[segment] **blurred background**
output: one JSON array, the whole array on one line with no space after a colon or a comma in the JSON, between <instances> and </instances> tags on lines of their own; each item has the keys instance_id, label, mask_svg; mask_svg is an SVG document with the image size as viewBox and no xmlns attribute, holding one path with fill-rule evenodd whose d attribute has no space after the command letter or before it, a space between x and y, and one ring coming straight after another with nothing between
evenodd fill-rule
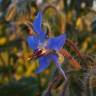
<instances>
[{"instance_id":1,"label":"blurred background","mask_svg":"<svg viewBox=\"0 0 96 96\"><path fill-rule=\"evenodd\" d=\"M95 96L96 94L96 71L95 67L96 63L96 0L0 0L0 96ZM52 32L48 35L53 36L57 36L61 34L62 34L62 27L63 25L63 29L67 34L68 39L72 41L77 46L79 51L84 55L83 60L76 55L70 48L65 46L65 47L72 56L78 60L78 61L85 70L76 71L72 70L71 72L70 64L69 60L61 56L60 61L64 60L66 62L62 67L65 71L68 77L68 81L66 82L65 82L63 77L61 76L56 68L57 67L53 64L43 72L38 75L34 72L38 66L38 60L34 60L28 61L24 60L22 57L28 58L32 53L32 51L28 46L26 40L28 34L26 34L27 32L26 23L32 23L38 11L43 9L42 8L46 5L45 4L53 5L56 7L52 8L48 8L45 13L44 11L43 22L43 30L47 32ZM60 12L63 18L63 21L61 21L61 17L59 16L59 12L55 12L54 8L57 8Z\"/></svg>"}]
</instances>

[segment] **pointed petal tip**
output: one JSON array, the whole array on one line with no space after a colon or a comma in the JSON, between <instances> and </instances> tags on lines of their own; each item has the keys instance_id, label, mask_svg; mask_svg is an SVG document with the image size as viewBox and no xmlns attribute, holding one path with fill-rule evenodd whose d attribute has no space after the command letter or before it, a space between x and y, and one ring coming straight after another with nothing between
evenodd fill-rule
<instances>
[{"instance_id":1,"label":"pointed petal tip","mask_svg":"<svg viewBox=\"0 0 96 96\"><path fill-rule=\"evenodd\" d=\"M35 32L40 33L42 30L42 25L41 27L42 23L42 16L43 16L42 12L38 12L38 13L33 22L33 27Z\"/></svg>"},{"instance_id":2,"label":"pointed petal tip","mask_svg":"<svg viewBox=\"0 0 96 96\"><path fill-rule=\"evenodd\" d=\"M33 50L36 50L38 46L39 42L38 39L34 36L28 36L27 39L28 46Z\"/></svg>"},{"instance_id":3,"label":"pointed petal tip","mask_svg":"<svg viewBox=\"0 0 96 96\"><path fill-rule=\"evenodd\" d=\"M39 58L39 66L36 71L37 75L38 74L42 72L47 68L48 68L48 67L50 64L50 56L48 54L47 56L43 56Z\"/></svg>"},{"instance_id":4,"label":"pointed petal tip","mask_svg":"<svg viewBox=\"0 0 96 96\"><path fill-rule=\"evenodd\" d=\"M48 41L48 48L56 51L60 50L64 45L66 41L67 37L65 32L64 34L61 35L53 38L50 38Z\"/></svg>"}]
</instances>

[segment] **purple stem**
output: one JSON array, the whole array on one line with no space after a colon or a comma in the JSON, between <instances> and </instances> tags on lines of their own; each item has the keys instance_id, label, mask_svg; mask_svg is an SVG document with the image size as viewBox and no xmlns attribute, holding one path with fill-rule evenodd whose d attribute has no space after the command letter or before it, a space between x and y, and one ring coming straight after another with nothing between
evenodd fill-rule
<instances>
[{"instance_id":1,"label":"purple stem","mask_svg":"<svg viewBox=\"0 0 96 96\"><path fill-rule=\"evenodd\" d=\"M64 71L61 67L61 66L58 62L56 63L55 63L57 68L58 68L61 73L65 79L66 81L67 79L67 78Z\"/></svg>"}]
</instances>

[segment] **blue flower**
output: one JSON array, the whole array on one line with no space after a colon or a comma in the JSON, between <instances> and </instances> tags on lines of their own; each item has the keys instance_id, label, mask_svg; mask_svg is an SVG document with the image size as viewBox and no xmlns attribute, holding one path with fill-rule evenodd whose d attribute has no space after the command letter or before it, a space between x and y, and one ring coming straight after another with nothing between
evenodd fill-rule
<instances>
[{"instance_id":1,"label":"blue flower","mask_svg":"<svg viewBox=\"0 0 96 96\"><path fill-rule=\"evenodd\" d=\"M39 50L43 50L41 51L46 53L48 50L54 51L58 51L63 48L64 45L66 40L66 35L65 33L59 36L52 38L48 38L45 32L42 31L42 25L41 27L42 21L42 14L43 13L39 12L36 17L33 23L33 30L38 34L36 35L28 36L27 39L28 44L30 48L34 51ZM60 65L58 60L58 56L57 54L49 53L50 54L40 56L38 59L39 61L39 66L36 71L36 73L39 73L46 69L49 65L51 61L54 61L55 65L56 63L57 69L58 67L65 77L65 74Z\"/></svg>"}]
</instances>

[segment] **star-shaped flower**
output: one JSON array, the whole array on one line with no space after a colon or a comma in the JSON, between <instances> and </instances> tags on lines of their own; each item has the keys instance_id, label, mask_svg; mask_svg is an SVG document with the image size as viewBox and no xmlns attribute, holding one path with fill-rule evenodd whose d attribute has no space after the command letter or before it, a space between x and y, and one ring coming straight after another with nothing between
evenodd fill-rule
<instances>
[{"instance_id":1,"label":"star-shaped flower","mask_svg":"<svg viewBox=\"0 0 96 96\"><path fill-rule=\"evenodd\" d=\"M33 23L33 30L38 34L34 35L28 36L27 41L29 46L34 52L38 50L42 50L42 53L45 53L45 55L43 55L38 58L39 62L39 66L36 71L36 73L39 73L46 69L49 65L51 61L55 61L54 62L61 72L66 79L65 74L60 65L58 59L58 55L53 53L56 52L63 48L64 45L66 40L66 35L65 33L59 36L51 38L48 38L45 32L43 32L41 24L42 24L42 16L43 16L42 12L39 12L36 17ZM46 55L47 51L53 51L47 54Z\"/></svg>"}]
</instances>

